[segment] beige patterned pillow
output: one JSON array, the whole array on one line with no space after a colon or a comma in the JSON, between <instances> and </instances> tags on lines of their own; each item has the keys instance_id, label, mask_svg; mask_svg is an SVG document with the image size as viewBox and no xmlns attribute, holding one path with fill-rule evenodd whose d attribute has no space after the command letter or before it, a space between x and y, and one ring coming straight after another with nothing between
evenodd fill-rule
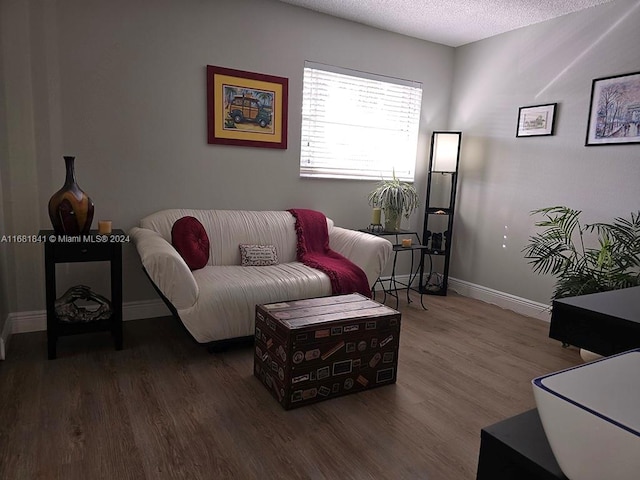
<instances>
[{"instance_id":1,"label":"beige patterned pillow","mask_svg":"<svg viewBox=\"0 0 640 480\"><path fill-rule=\"evenodd\" d=\"M274 245L239 244L242 266L263 266L274 265L278 263L278 259L276 249Z\"/></svg>"}]
</instances>

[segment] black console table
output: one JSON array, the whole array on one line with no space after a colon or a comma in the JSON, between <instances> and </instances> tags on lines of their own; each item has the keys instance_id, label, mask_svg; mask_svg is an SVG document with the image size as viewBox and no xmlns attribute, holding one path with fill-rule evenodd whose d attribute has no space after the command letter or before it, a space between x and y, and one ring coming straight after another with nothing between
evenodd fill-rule
<instances>
[{"instance_id":1,"label":"black console table","mask_svg":"<svg viewBox=\"0 0 640 480\"><path fill-rule=\"evenodd\" d=\"M75 236L56 235L53 230L41 230L38 235L44 243L45 253L46 299L48 351L48 359L55 359L57 339L61 336L100 331L110 331L114 338L115 348L120 351L123 345L122 322L122 243L127 238L123 230L115 229L108 235L100 235L96 229L87 234ZM105 261L110 261L111 303L112 313L109 319L87 322L60 322L55 313L56 287L56 277L55 264L61 263L90 262Z\"/></svg>"},{"instance_id":2,"label":"black console table","mask_svg":"<svg viewBox=\"0 0 640 480\"><path fill-rule=\"evenodd\" d=\"M379 277L374 284L373 293L375 299L375 284L380 283L384 295L383 304L387 294L396 299L396 305L395 309L397 310L399 305L399 297L398 290L406 290L406 294L407 304L412 302L409 295L410 291L412 290L420 294L420 302L424 310L428 309L424 306L423 299L424 291L412 286L413 283L418 276L420 270L423 264L424 252L429 251L428 246L422 245L418 232L406 230L392 231L373 231L366 229L362 229L359 231L378 236L390 236L395 237L395 242L393 245L393 250L394 254L392 270L388 288L385 288L382 280ZM411 252L411 261L408 282L406 283L397 280L396 273L397 258L399 252ZM416 239L418 243L412 242L410 246L403 246L400 237ZM414 257L413 253L417 251L420 255L420 262L416 268L414 268Z\"/></svg>"},{"instance_id":3,"label":"black console table","mask_svg":"<svg viewBox=\"0 0 640 480\"><path fill-rule=\"evenodd\" d=\"M604 356L612 355L640 347L640 287L629 288L554 300L552 308L549 336L566 344L585 349Z\"/></svg>"},{"instance_id":4,"label":"black console table","mask_svg":"<svg viewBox=\"0 0 640 480\"><path fill-rule=\"evenodd\" d=\"M528 411L492 425L481 430L481 442L477 474L477 480L568 480L561 470L549 445L536 408Z\"/></svg>"}]
</instances>

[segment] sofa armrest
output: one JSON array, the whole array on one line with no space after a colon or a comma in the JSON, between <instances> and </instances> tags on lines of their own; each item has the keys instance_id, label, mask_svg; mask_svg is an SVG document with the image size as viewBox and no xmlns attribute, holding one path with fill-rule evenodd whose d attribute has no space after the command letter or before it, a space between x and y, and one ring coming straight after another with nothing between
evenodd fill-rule
<instances>
[{"instance_id":1,"label":"sofa armrest","mask_svg":"<svg viewBox=\"0 0 640 480\"><path fill-rule=\"evenodd\" d=\"M370 287L374 286L373 285L384 269L391 256L393 249L392 243L388 240L384 238L366 233L334 226L331 230L329 236L330 248L339 253L360 267L366 274Z\"/></svg>"},{"instance_id":2,"label":"sofa armrest","mask_svg":"<svg viewBox=\"0 0 640 480\"><path fill-rule=\"evenodd\" d=\"M199 288L191 271L184 260L171 244L164 239L159 233L149 229L135 227L130 230L129 234L135 245L143 265L149 276L156 286L177 310L189 308L196 303L199 293Z\"/></svg>"}]
</instances>

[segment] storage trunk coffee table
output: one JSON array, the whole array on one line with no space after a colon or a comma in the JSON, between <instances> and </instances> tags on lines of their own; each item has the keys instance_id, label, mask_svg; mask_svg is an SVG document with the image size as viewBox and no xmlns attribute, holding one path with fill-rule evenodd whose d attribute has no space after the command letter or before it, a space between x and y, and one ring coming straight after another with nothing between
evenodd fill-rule
<instances>
[{"instance_id":1,"label":"storage trunk coffee table","mask_svg":"<svg viewBox=\"0 0 640 480\"><path fill-rule=\"evenodd\" d=\"M348 294L261 305L256 306L254 373L285 409L295 408L331 398L380 386L396 383L401 314L397 311L359 294Z\"/></svg>"}]
</instances>

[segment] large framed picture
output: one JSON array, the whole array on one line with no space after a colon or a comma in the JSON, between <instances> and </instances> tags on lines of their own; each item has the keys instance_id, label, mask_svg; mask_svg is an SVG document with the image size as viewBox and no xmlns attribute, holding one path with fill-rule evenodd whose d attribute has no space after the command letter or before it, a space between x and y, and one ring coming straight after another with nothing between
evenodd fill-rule
<instances>
[{"instance_id":1,"label":"large framed picture","mask_svg":"<svg viewBox=\"0 0 640 480\"><path fill-rule=\"evenodd\" d=\"M585 146L640 143L640 72L636 72L593 80L586 140Z\"/></svg>"},{"instance_id":2,"label":"large framed picture","mask_svg":"<svg viewBox=\"0 0 640 480\"><path fill-rule=\"evenodd\" d=\"M543 136L554 135L554 126L557 103L548 104L522 107L519 107L516 137Z\"/></svg>"},{"instance_id":3,"label":"large framed picture","mask_svg":"<svg viewBox=\"0 0 640 480\"><path fill-rule=\"evenodd\" d=\"M208 143L282 149L287 149L287 128L288 82L287 78L208 65L207 73Z\"/></svg>"}]
</instances>

